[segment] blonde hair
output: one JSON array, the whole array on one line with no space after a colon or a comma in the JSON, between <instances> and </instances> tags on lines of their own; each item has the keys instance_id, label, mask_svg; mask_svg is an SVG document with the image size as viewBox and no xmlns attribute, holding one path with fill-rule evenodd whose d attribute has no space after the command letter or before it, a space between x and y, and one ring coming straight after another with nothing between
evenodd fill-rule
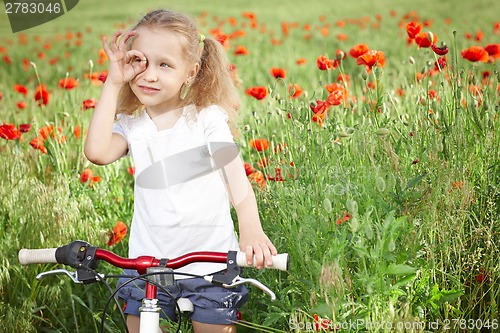
<instances>
[{"instance_id":1,"label":"blonde hair","mask_svg":"<svg viewBox=\"0 0 500 333\"><path fill-rule=\"evenodd\" d=\"M239 106L239 96L230 71L230 65L225 51L221 44L212 37L203 38L192 19L181 13L161 9L148 12L131 30L135 30L140 27L164 29L182 36L185 42L183 47L186 63L199 63L199 70L182 102L182 106L193 104L198 111L210 105L219 105L232 119L235 111ZM132 91L129 85L125 85L120 92L117 109L117 113L133 114L143 107ZM129 39L129 49L131 44Z\"/></svg>"}]
</instances>

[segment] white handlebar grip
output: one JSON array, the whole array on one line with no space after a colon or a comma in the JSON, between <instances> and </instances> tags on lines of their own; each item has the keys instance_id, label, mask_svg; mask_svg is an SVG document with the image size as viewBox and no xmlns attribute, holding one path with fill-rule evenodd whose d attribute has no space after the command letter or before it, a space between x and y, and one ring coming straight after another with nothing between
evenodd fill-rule
<instances>
[{"instance_id":1,"label":"white handlebar grip","mask_svg":"<svg viewBox=\"0 0 500 333\"><path fill-rule=\"evenodd\" d=\"M32 264L53 263L57 263L56 257L55 255L57 248L48 248L46 249L21 249L18 254L19 262L23 265Z\"/></svg>"},{"instance_id":2,"label":"white handlebar grip","mask_svg":"<svg viewBox=\"0 0 500 333\"><path fill-rule=\"evenodd\" d=\"M289 260L288 253L283 253L275 256L272 256L272 266L268 267L269 266L263 266L267 269L276 269L285 271L288 270L288 264ZM237 265L241 267L255 267L256 265L256 260L254 255L254 260L252 265L248 265L247 262L246 257L246 253L241 251L238 251L236 257Z\"/></svg>"}]
</instances>

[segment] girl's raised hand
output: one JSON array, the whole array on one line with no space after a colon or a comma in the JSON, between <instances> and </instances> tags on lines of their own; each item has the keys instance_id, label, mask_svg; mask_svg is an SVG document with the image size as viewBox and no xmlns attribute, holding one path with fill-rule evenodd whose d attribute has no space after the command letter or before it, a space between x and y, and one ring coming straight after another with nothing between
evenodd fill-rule
<instances>
[{"instance_id":1,"label":"girl's raised hand","mask_svg":"<svg viewBox=\"0 0 500 333\"><path fill-rule=\"evenodd\" d=\"M102 37L103 48L110 62L109 66L108 75L106 80L108 83L120 86L127 83L146 69L147 63L147 59L143 53L137 50L132 50L128 51L126 44L129 39L136 34L136 31L131 31L122 35L122 31L118 31L113 34L111 42L109 44L106 36Z\"/></svg>"}]
</instances>

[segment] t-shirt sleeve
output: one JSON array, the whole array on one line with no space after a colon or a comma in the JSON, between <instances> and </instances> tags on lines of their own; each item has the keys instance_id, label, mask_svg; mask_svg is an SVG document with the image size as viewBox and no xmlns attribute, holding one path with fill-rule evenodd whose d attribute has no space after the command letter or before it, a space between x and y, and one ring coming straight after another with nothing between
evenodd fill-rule
<instances>
[{"instance_id":1,"label":"t-shirt sleeve","mask_svg":"<svg viewBox=\"0 0 500 333\"><path fill-rule=\"evenodd\" d=\"M210 154L213 155L217 151L222 148L230 147L235 148L234 140L228 124L228 116L220 107L212 106L204 110L203 120L205 131L205 138L208 148Z\"/></svg>"},{"instance_id":2,"label":"t-shirt sleeve","mask_svg":"<svg viewBox=\"0 0 500 333\"><path fill-rule=\"evenodd\" d=\"M114 122L112 130L112 133L115 133L120 135L128 142L125 130L125 126L124 124L125 118L120 114L118 115L117 116L117 120ZM128 148L127 151L122 157L128 156L130 155L130 151Z\"/></svg>"},{"instance_id":3,"label":"t-shirt sleeve","mask_svg":"<svg viewBox=\"0 0 500 333\"><path fill-rule=\"evenodd\" d=\"M126 137L124 129L123 120L124 120L120 113L118 116L117 114L117 120L114 122L112 130L112 133L116 133L121 135L122 136L126 139Z\"/></svg>"}]
</instances>

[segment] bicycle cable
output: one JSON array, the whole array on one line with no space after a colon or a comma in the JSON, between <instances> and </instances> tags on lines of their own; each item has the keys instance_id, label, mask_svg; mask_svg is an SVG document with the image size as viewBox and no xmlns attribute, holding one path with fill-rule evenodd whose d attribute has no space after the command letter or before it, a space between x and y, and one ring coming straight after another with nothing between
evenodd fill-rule
<instances>
[{"instance_id":1,"label":"bicycle cable","mask_svg":"<svg viewBox=\"0 0 500 333\"><path fill-rule=\"evenodd\" d=\"M128 275L108 275L104 278L129 278L129 280L125 282L114 290L108 298L103 312L101 324L101 333L105 332L104 331L104 325L103 325L106 313L107 313L112 298L116 300L116 295L120 290L133 281L138 280L146 281L160 289L163 292L170 298L171 298L175 305L175 312L177 327L175 332L179 333L181 328L182 322L182 313L179 306L174 297L165 287L155 282L149 280L147 277L155 275L168 274L173 274L186 276L193 277L197 277L204 278L198 275L186 273L172 272L154 272L152 273L148 273L136 276ZM123 310L118 306L122 314ZM125 328L126 326L126 322L125 320ZM126 332L128 333L128 327Z\"/></svg>"},{"instance_id":2,"label":"bicycle cable","mask_svg":"<svg viewBox=\"0 0 500 333\"><path fill-rule=\"evenodd\" d=\"M81 267L86 269L94 275L98 281L103 283L106 287L110 293L111 295L107 300L106 305L103 311L101 318L100 332L103 333L104 331L104 326L105 318L109 305L111 302L111 297L115 302L115 304L119 310L120 315L123 325L124 323L126 333L129 333L128 327L127 327L125 315L117 299L113 290L107 281L100 276L95 270L85 265L81 266Z\"/></svg>"}]
</instances>

